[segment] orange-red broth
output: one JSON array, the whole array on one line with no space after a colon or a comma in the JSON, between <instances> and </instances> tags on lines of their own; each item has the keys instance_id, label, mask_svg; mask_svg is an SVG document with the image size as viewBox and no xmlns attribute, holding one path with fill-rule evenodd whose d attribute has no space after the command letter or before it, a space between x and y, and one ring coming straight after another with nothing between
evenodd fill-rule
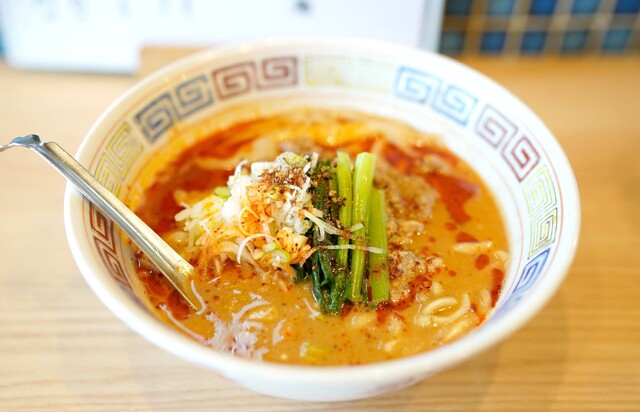
<instances>
[{"instance_id":1,"label":"orange-red broth","mask_svg":"<svg viewBox=\"0 0 640 412\"><path fill-rule=\"evenodd\" d=\"M340 316L319 314L308 282L297 284L282 281L266 282L246 268L228 261L222 274L213 278L195 278L195 287L206 303L208 309L200 315L189 307L162 277L140 259L138 273L151 304L161 319L207 345L243 356L284 363L328 365L363 364L412 355L432 349L464 335L482 322L497 300L503 283L507 246L503 223L495 203L485 185L470 167L446 149L429 143L430 139L402 126L396 128L392 122L357 115L337 114L328 112L306 116L286 114L239 124L217 133L185 151L168 167L158 175L153 185L147 189L137 213L157 232L171 241L170 234L181 229L173 216L182 209L174 199L174 191L179 190L203 192L224 184L234 168L228 166L220 170L204 170L195 159L250 156L256 138L271 139L275 142L301 137L313 140L325 150L341 149L350 152L353 158L358 152L377 148L384 160L404 173L421 174L440 194L424 232L415 236L409 249L440 262L410 283L410 299L373 309L348 305ZM452 169L447 174L427 173L417 167L419 158L435 157ZM441 298L455 298L455 303L432 306L427 313L429 304ZM466 294L470 302L466 310L459 314ZM256 343L247 345L247 332L258 339ZM458 243L472 248L463 252L455 250ZM242 320L258 326L242 329ZM459 315L452 321L436 321L455 314ZM242 315L237 323L233 322L233 315ZM397 143L405 140L404 150ZM220 336L213 339L216 327Z\"/></svg>"}]
</instances>

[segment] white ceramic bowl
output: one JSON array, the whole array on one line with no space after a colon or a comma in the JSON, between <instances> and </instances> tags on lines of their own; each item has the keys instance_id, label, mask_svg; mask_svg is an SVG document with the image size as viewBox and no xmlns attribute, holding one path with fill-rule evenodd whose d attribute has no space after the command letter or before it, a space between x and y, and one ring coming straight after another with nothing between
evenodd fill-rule
<instances>
[{"instance_id":1,"label":"white ceramic bowl","mask_svg":"<svg viewBox=\"0 0 640 412\"><path fill-rule=\"evenodd\" d=\"M548 129L523 103L488 78L448 58L412 49L369 41L273 40L208 51L189 57L146 78L113 104L93 126L77 154L77 159L122 199L132 190L132 182L148 159L166 149L168 142L187 144L207 130L202 125L224 112L224 122L234 122L231 108L253 103L266 113L301 104L354 109L404 121L421 130L441 134L448 146L477 170L494 193L505 219L512 253L503 292L493 313L481 327L455 342L429 352L398 360L355 367L307 367L255 362L205 348L160 321L135 297L130 280L134 274L130 250L111 223L68 185L65 198L65 224L70 245L81 272L100 299L128 326L156 345L188 361L203 366L250 389L274 396L307 400L343 400L367 397L404 387L473 356L508 336L538 312L560 285L574 257L579 232L580 210L576 181L566 157Z\"/></svg>"}]
</instances>

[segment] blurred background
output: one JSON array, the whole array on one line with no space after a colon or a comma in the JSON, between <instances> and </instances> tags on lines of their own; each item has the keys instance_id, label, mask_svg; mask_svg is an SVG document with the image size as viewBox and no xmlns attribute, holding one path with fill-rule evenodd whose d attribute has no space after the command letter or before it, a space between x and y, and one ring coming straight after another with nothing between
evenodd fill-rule
<instances>
[{"instance_id":1,"label":"blurred background","mask_svg":"<svg viewBox=\"0 0 640 412\"><path fill-rule=\"evenodd\" d=\"M141 52L158 47L177 47L199 48L275 36L350 36L367 37L438 51L451 56L478 55L606 54L637 53L640 49L640 0L404 0L400 2L385 0L238 0L232 1L214 0L0 0L0 53L9 65L22 68L57 71L134 73L139 70Z\"/></svg>"},{"instance_id":2,"label":"blurred background","mask_svg":"<svg viewBox=\"0 0 640 412\"><path fill-rule=\"evenodd\" d=\"M379 0L233 0L0 0L5 60L12 66L35 69L114 72L134 72L139 66L141 51L156 48L198 48L282 36L365 37L434 50L438 47L444 2L440 0L403 0L401 8L395 1Z\"/></svg>"},{"instance_id":3,"label":"blurred background","mask_svg":"<svg viewBox=\"0 0 640 412\"><path fill-rule=\"evenodd\" d=\"M637 53L640 49L640 0L483 0L479 1L465 0L447 0L444 20L444 26L439 46L440 51L446 54L455 55L475 53L488 54L525 54L529 55L552 54L566 54Z\"/></svg>"}]
</instances>

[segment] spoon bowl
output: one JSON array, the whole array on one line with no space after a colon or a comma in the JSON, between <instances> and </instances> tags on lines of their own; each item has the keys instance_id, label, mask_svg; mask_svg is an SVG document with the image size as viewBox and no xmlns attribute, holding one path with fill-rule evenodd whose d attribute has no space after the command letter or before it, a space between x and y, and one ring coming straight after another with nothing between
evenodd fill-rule
<instances>
[{"instance_id":1,"label":"spoon bowl","mask_svg":"<svg viewBox=\"0 0 640 412\"><path fill-rule=\"evenodd\" d=\"M178 290L188 303L196 309L200 309L200 304L191 287L190 278L194 270L193 266L176 252L158 235L104 186L67 152L55 142L42 142L36 134L30 134L25 136L14 138L10 143L0 146L0 152L19 146L31 149L41 156L64 176L70 182L89 200L107 216L113 220L140 248L167 278L174 287Z\"/></svg>"}]
</instances>

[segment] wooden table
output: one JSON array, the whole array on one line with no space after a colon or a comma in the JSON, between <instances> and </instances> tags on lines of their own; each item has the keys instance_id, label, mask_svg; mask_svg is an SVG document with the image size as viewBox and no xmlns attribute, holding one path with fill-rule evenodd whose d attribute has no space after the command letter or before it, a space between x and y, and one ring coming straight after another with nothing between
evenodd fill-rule
<instances>
[{"instance_id":1,"label":"wooden table","mask_svg":"<svg viewBox=\"0 0 640 412\"><path fill-rule=\"evenodd\" d=\"M0 154L0 224L2 240L0 251L0 410L90 411L213 410L422 410L507 411L530 410L640 410L640 58L609 57L605 58L485 59L475 58L464 61L506 86L537 112L559 139L574 167L581 190L583 219L582 235L575 263L561 289L541 313L508 340L467 362L412 387L375 399L337 404L307 404L265 397L248 391L158 349L128 329L101 304L82 279L67 246L62 219L64 180L38 157L22 148ZM97 75L31 73L14 70L0 63L0 141L34 131L74 152L96 117L138 78Z\"/></svg>"}]
</instances>

